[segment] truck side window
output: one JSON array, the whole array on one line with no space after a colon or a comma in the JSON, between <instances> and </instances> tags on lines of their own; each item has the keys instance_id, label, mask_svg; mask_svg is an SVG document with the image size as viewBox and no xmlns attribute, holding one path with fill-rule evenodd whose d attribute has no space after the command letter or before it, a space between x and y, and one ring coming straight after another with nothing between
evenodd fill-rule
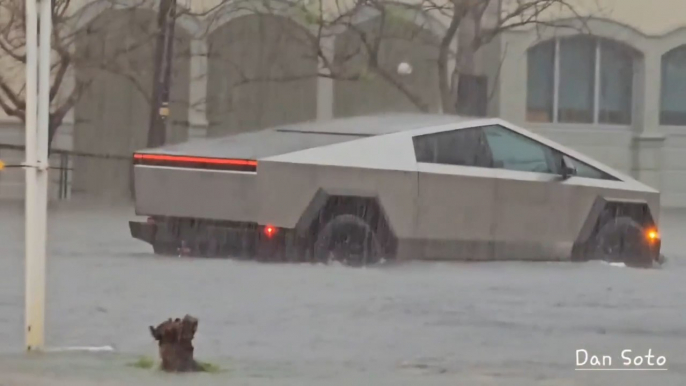
<instances>
[{"instance_id":1,"label":"truck side window","mask_svg":"<svg viewBox=\"0 0 686 386\"><path fill-rule=\"evenodd\" d=\"M518 171L555 174L555 165L552 149L525 136L500 126L495 125L483 128L494 162L500 168Z\"/></svg>"},{"instance_id":2,"label":"truck side window","mask_svg":"<svg viewBox=\"0 0 686 386\"><path fill-rule=\"evenodd\" d=\"M444 132L417 136L413 138L415 153L417 162L478 167L492 167L492 162L491 156L488 150L488 146L482 132L481 128L467 128Z\"/></svg>"},{"instance_id":3,"label":"truck side window","mask_svg":"<svg viewBox=\"0 0 686 386\"><path fill-rule=\"evenodd\" d=\"M606 173L595 168L583 162L582 162L563 154L562 157L564 158L565 164L575 169L575 175L579 177L598 179L614 180L616 179Z\"/></svg>"}]
</instances>

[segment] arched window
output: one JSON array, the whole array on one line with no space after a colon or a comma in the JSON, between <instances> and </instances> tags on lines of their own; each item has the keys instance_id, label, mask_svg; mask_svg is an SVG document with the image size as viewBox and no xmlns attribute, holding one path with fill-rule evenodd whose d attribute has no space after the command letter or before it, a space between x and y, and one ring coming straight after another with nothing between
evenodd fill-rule
<instances>
[{"instance_id":1,"label":"arched window","mask_svg":"<svg viewBox=\"0 0 686 386\"><path fill-rule=\"evenodd\" d=\"M541 122L580 123L597 123L627 125L631 124L631 119L634 73L634 65L637 55L634 50L622 44L608 40L585 36L554 39L539 44L529 49L528 54L527 103L527 120Z\"/></svg>"},{"instance_id":2,"label":"arched window","mask_svg":"<svg viewBox=\"0 0 686 386\"><path fill-rule=\"evenodd\" d=\"M660 121L660 125L678 125L682 126L686 125L686 44L674 49L663 55L662 60Z\"/></svg>"},{"instance_id":3,"label":"arched window","mask_svg":"<svg viewBox=\"0 0 686 386\"><path fill-rule=\"evenodd\" d=\"M555 53L555 41L552 40L547 42L539 44L529 49L528 56L528 76L527 99L527 120L532 121L549 122L553 121L554 112L553 107Z\"/></svg>"}]
</instances>

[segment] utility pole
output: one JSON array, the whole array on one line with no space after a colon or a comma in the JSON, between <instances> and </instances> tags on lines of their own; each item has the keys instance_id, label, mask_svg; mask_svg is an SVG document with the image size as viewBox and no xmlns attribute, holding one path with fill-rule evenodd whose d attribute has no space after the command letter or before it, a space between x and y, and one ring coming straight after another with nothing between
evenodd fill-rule
<instances>
[{"instance_id":1,"label":"utility pole","mask_svg":"<svg viewBox=\"0 0 686 386\"><path fill-rule=\"evenodd\" d=\"M152 102L147 142L147 147L158 147L163 145L166 141L166 134L167 122L170 112L169 105L171 82L171 75L174 41L174 32L176 13L177 0L160 0L157 23L158 31L154 61L154 72L152 90Z\"/></svg>"},{"instance_id":2,"label":"utility pole","mask_svg":"<svg viewBox=\"0 0 686 386\"><path fill-rule=\"evenodd\" d=\"M27 350L41 350L44 345L46 262L48 163L48 147L50 91L52 17L52 0L26 0L25 6L26 18L26 60L25 161L23 165L26 171L25 212L25 330Z\"/></svg>"}]
</instances>

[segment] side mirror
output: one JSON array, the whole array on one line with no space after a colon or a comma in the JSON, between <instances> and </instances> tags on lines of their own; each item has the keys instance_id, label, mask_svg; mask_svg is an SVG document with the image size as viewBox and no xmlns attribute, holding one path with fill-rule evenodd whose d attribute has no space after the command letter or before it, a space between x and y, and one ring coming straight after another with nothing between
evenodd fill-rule
<instances>
[{"instance_id":1,"label":"side mirror","mask_svg":"<svg viewBox=\"0 0 686 386\"><path fill-rule=\"evenodd\" d=\"M561 159L561 175L563 180L566 180L575 175L576 175L577 171L575 167L571 165L568 165L565 161L563 156Z\"/></svg>"},{"instance_id":2,"label":"side mirror","mask_svg":"<svg viewBox=\"0 0 686 386\"><path fill-rule=\"evenodd\" d=\"M576 175L576 168L575 168L571 166L566 166L566 164L563 168L563 170L562 175L564 179L567 179L575 175Z\"/></svg>"}]
</instances>

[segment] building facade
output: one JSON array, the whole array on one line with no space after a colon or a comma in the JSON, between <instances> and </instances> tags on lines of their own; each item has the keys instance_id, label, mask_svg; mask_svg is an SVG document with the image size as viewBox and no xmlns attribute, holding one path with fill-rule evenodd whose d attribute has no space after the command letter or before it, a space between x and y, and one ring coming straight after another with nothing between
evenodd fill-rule
<instances>
[{"instance_id":1,"label":"building facade","mask_svg":"<svg viewBox=\"0 0 686 386\"><path fill-rule=\"evenodd\" d=\"M600 1L605 6L587 20L567 19L565 28L531 28L508 32L502 35L491 51L491 61L499 54L503 60L491 113L541 133L632 175L662 192L662 205L668 207L686 207L686 61L686 18L681 17L686 10L686 3L666 0L651 2L624 0L620 1Z\"/></svg>"},{"instance_id":2,"label":"building facade","mask_svg":"<svg viewBox=\"0 0 686 386\"><path fill-rule=\"evenodd\" d=\"M489 98L484 112L531 129L596 158L663 191L664 206L686 206L686 104L686 18L686 3L679 0L644 1L640 0L578 0L582 19L560 12L547 16L566 25L559 27L528 26L505 32L470 57L472 70L486 81ZM254 130L271 125L389 111L417 111L417 106L383 78L371 76L353 80L326 78L324 62L355 66L361 42L358 35L346 30L320 39L316 46L302 43L317 33L307 17L289 10L262 15L231 7L216 7L220 0L195 0L182 4L195 13L181 16L176 24L171 119L166 138L170 142ZM77 64L68 72L64 89L86 78L91 84L59 130L52 147L71 152L65 155L54 153L52 161L69 172L54 172L54 199L81 195L100 199L123 200L131 198L130 154L145 146L147 134L154 39L148 39L155 27L156 11L153 4L132 8L107 6L95 0L82 0L69 28L79 32L70 47L78 58L103 59L115 64L106 69ZM426 103L430 111L441 111L436 69L437 43L448 21L408 17L393 21L394 38L382 40L379 61L392 68L403 62L411 63L413 72L399 80ZM23 144L22 124L0 114L0 157L7 162L22 160L22 152L1 146ZM0 174L0 197L23 196L23 172L9 169ZM372 9L355 19L356 29L374 31L382 17ZM494 1L488 17L497 18L498 10L508 6ZM468 41L470 28L466 25L454 45ZM257 78L277 81L248 81Z\"/></svg>"}]
</instances>

